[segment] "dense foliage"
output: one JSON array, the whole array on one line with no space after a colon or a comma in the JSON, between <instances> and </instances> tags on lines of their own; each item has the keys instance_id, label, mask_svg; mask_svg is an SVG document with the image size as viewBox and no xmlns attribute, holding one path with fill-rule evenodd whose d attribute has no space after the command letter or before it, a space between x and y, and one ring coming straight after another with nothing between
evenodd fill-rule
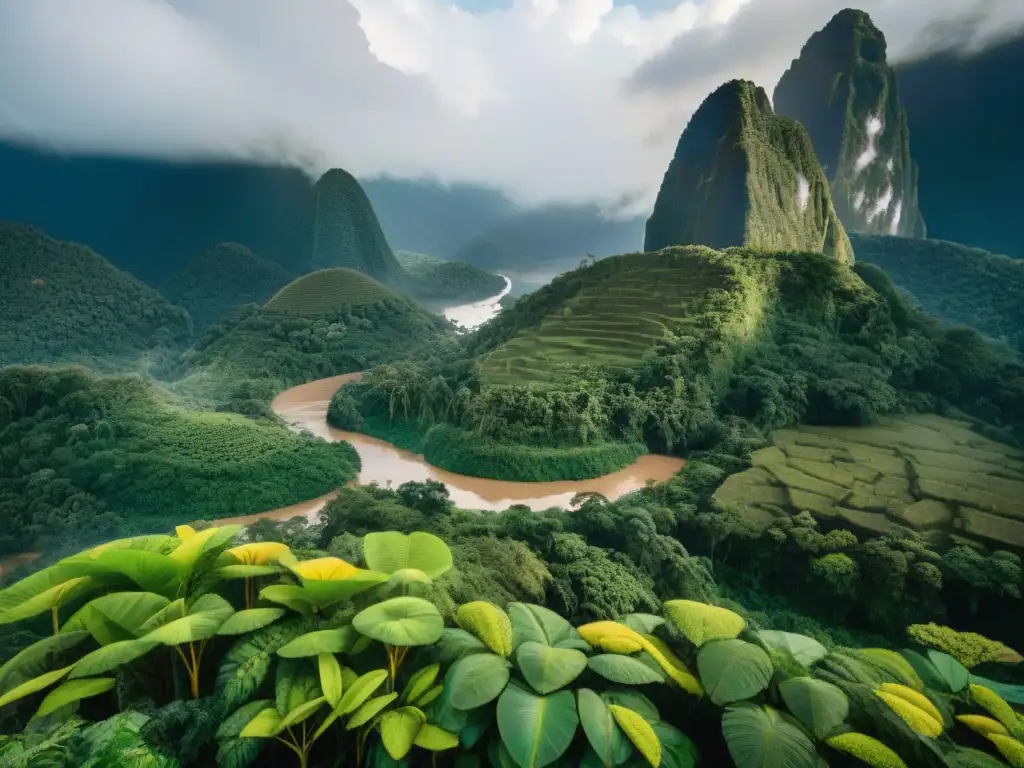
<instances>
[{"instance_id":1,"label":"dense foliage","mask_svg":"<svg viewBox=\"0 0 1024 768\"><path fill-rule=\"evenodd\" d=\"M34 228L0 221L0 364L19 363L80 362L106 368L122 365L150 352L166 350L186 342L191 333L191 322L185 311L170 304L154 290L109 264L104 258L83 246L54 240Z\"/></svg>"},{"instance_id":2,"label":"dense foliage","mask_svg":"<svg viewBox=\"0 0 1024 768\"><path fill-rule=\"evenodd\" d=\"M409 290L415 297L426 300L458 302L469 302L487 298L501 292L506 284L502 277L485 271L465 262L445 261L425 254L407 251L396 251L395 256L408 278L407 283Z\"/></svg>"},{"instance_id":3,"label":"dense foliage","mask_svg":"<svg viewBox=\"0 0 1024 768\"><path fill-rule=\"evenodd\" d=\"M886 413L958 408L988 423L987 433L999 439L1019 442L1024 424L1024 367L997 355L976 332L964 328L943 329L901 298L884 272L870 265L857 266L856 272L820 255L688 248L606 259L562 276L518 302L463 342L462 353L432 349L418 360L380 367L337 393L327 418L337 426L410 441L428 451L433 439L462 446L459 455L437 448L431 459L444 468L469 474L524 480L579 477L575 465L560 466L547 448L578 448L609 456L607 444L643 445L655 452L682 453L711 448L736 434L800 423L861 426ZM688 313L675 320L666 317L664 335L629 367L548 366L557 373L551 381L488 385L487 372L495 355L522 335L543 327L578 295L592 295L615 271L656 259L692 262L724 270L716 285L695 297ZM484 455L500 449L528 454L496 471ZM594 471L616 468L596 461L589 465ZM572 322L591 323L594 315L574 316ZM527 461L530 447L539 451L536 463Z\"/></svg>"},{"instance_id":4,"label":"dense foliage","mask_svg":"<svg viewBox=\"0 0 1024 768\"><path fill-rule=\"evenodd\" d=\"M896 285L924 310L949 324L970 326L993 338L1003 339L1021 351L1024 347L1024 261L940 240L858 235L851 235L857 258L885 269Z\"/></svg>"},{"instance_id":5,"label":"dense foliage","mask_svg":"<svg viewBox=\"0 0 1024 768\"><path fill-rule=\"evenodd\" d=\"M38 548L58 548L111 536L164 528L172 521L223 518L277 508L320 496L355 476L360 461L349 444L331 444L292 432L274 423L259 423L234 414L190 412L170 403L139 377L101 377L79 368L8 367L0 370L0 518L5 523L0 534L0 554Z\"/></svg>"},{"instance_id":6,"label":"dense foliage","mask_svg":"<svg viewBox=\"0 0 1024 768\"><path fill-rule=\"evenodd\" d=\"M295 549L271 540L238 542L238 526L197 529L181 525L174 535L121 539L67 558L0 592L0 623L50 619L52 630L0 667L0 711L13 735L0 740L0 756L26 764L43 753L53 766L112 763L161 766L354 765L644 766L678 768L731 763L738 768L868 765L895 768L1020 764L1024 722L1014 708L1024 690L979 677L943 648L976 648L990 640L960 636L948 627L910 628L915 647L904 649L828 646L807 635L763 628L737 605L676 597L642 611L616 611L579 624L541 604L481 597L453 603L444 586L461 567L445 540L424 531L342 534L350 559ZM430 516L443 515L428 487L412 493ZM994 664L1018 664L1022 657L1006 647Z\"/></svg>"},{"instance_id":7,"label":"dense foliage","mask_svg":"<svg viewBox=\"0 0 1024 768\"><path fill-rule=\"evenodd\" d=\"M163 287L162 291L170 300L186 309L192 318L195 329L201 331L236 308L249 303L263 304L292 279L280 265L257 256L244 246L234 243L220 243L192 260Z\"/></svg>"}]
</instances>

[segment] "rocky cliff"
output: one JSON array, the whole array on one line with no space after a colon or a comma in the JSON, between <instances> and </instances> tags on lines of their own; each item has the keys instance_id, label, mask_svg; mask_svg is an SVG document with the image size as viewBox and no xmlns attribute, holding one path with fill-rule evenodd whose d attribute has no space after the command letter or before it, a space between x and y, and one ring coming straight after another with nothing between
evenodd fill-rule
<instances>
[{"instance_id":1,"label":"rocky cliff","mask_svg":"<svg viewBox=\"0 0 1024 768\"><path fill-rule=\"evenodd\" d=\"M700 105L681 136L646 227L645 250L652 251L675 245L701 244L716 248L745 245L772 250L821 251L843 262L852 262L850 243L832 205L829 186L816 157L806 130L795 120L774 115L765 90L748 81L731 81L718 88Z\"/></svg>"},{"instance_id":2,"label":"rocky cliff","mask_svg":"<svg viewBox=\"0 0 1024 768\"><path fill-rule=\"evenodd\" d=\"M342 267L357 270L391 286L403 282L403 273L387 241L369 199L357 180L349 173L340 169L332 169L323 175L316 184L316 210L312 263L314 269Z\"/></svg>"},{"instance_id":3,"label":"rocky cliff","mask_svg":"<svg viewBox=\"0 0 1024 768\"><path fill-rule=\"evenodd\" d=\"M814 33L779 81L772 100L777 114L795 118L806 127L830 183L832 196L840 220L851 231L919 237L925 236L925 223L918 206L918 171L910 152L910 135L907 114L901 103L895 72L887 63L885 37L865 12L847 9L836 14L824 28Z\"/></svg>"}]
</instances>

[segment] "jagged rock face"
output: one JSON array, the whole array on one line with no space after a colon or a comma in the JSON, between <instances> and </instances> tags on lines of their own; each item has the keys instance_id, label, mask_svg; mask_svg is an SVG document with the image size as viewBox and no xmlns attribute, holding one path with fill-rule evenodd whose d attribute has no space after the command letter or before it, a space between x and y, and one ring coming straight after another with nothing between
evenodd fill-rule
<instances>
[{"instance_id":1,"label":"jagged rock face","mask_svg":"<svg viewBox=\"0 0 1024 768\"><path fill-rule=\"evenodd\" d=\"M849 241L832 205L828 183L817 160L806 130L796 121L774 115L765 90L748 81L730 81L708 96L691 118L678 143L676 153L666 173L652 214L646 225L645 250L652 251L675 245L705 245L718 249L742 245L773 250L819 251L849 264L854 259Z\"/></svg>"},{"instance_id":2,"label":"jagged rock face","mask_svg":"<svg viewBox=\"0 0 1024 768\"><path fill-rule=\"evenodd\" d=\"M865 12L847 9L840 12L822 29L813 34L778 83L772 100L777 114L794 118L806 127L829 180L835 208L843 224L852 231L919 237L925 237L925 224L918 206L918 170L910 155L910 134L906 112L900 102L896 76L886 60L886 39Z\"/></svg>"},{"instance_id":3,"label":"jagged rock face","mask_svg":"<svg viewBox=\"0 0 1024 768\"><path fill-rule=\"evenodd\" d=\"M401 282L403 273L387 241L371 204L360 184L352 175L341 169L332 169L323 175L316 184L316 213L312 264L313 269L344 267L364 273L386 284L395 285Z\"/></svg>"}]
</instances>

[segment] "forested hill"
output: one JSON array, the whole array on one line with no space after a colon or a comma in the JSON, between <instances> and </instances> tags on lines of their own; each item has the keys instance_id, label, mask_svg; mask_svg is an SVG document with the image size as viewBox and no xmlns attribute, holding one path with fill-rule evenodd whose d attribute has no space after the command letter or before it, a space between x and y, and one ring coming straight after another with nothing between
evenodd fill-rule
<instances>
[{"instance_id":1,"label":"forested hill","mask_svg":"<svg viewBox=\"0 0 1024 768\"><path fill-rule=\"evenodd\" d=\"M250 303L263 304L279 289L291 280L291 276L278 264L257 256L244 246L234 243L221 243L205 251L190 262L163 287L162 292L172 301L186 309L191 315L196 332L204 329L236 307Z\"/></svg>"},{"instance_id":2,"label":"forested hill","mask_svg":"<svg viewBox=\"0 0 1024 768\"><path fill-rule=\"evenodd\" d=\"M55 240L30 226L0 222L0 365L18 362L44 363L61 362L81 362L104 368L116 367L132 361L148 351L173 347L187 342L192 330L188 314L130 275L115 268L100 255L83 246Z\"/></svg>"},{"instance_id":3,"label":"forested hill","mask_svg":"<svg viewBox=\"0 0 1024 768\"><path fill-rule=\"evenodd\" d=\"M928 224L928 236L965 244L1018 258L1024 258L1024 241L1020 218L1024 205L1024 143L1020 139L1019 127L1024 121L1024 104L1018 95L1024 91L1024 33L973 54L944 52L896 65L901 99L908 115L914 156L920 166L919 203Z\"/></svg>"}]
</instances>

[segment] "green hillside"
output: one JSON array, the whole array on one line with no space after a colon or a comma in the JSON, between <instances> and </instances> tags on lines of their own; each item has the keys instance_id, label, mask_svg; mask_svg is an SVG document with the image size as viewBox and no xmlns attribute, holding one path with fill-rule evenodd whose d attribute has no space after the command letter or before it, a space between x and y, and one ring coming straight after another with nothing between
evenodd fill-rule
<instances>
[{"instance_id":1,"label":"green hillside","mask_svg":"<svg viewBox=\"0 0 1024 768\"><path fill-rule=\"evenodd\" d=\"M131 362L148 352L184 344L191 334L191 322L185 311L168 303L159 293L111 265L103 257L82 246L54 240L33 227L0 221L0 364L19 363L81 362L107 368Z\"/></svg>"},{"instance_id":2,"label":"green hillside","mask_svg":"<svg viewBox=\"0 0 1024 768\"><path fill-rule=\"evenodd\" d=\"M219 243L191 261L165 285L162 291L171 301L188 310L197 331L204 329L235 308L250 303L263 304L293 278L277 263L258 257L247 248L236 243Z\"/></svg>"},{"instance_id":3,"label":"green hillside","mask_svg":"<svg viewBox=\"0 0 1024 768\"><path fill-rule=\"evenodd\" d=\"M709 95L694 113L681 136L646 227L645 250L654 251L674 245L705 245L716 249L743 245L771 250L819 251L844 263L853 260L847 236L834 211L827 182L805 129L797 121L774 114L765 91L751 82L735 80L725 84Z\"/></svg>"},{"instance_id":4,"label":"green hillside","mask_svg":"<svg viewBox=\"0 0 1024 768\"><path fill-rule=\"evenodd\" d=\"M953 243L937 240L864 235L857 234L850 236L858 259L878 265L888 273L896 285L910 294L921 307L947 323L969 325L994 338L1003 338L1024 351L1024 261Z\"/></svg>"},{"instance_id":5,"label":"green hillside","mask_svg":"<svg viewBox=\"0 0 1024 768\"><path fill-rule=\"evenodd\" d=\"M332 169L323 175L316 184L316 210L313 251L311 264L314 269L342 267L359 271L390 285L401 285L402 273L382 230L369 199L357 180L343 169Z\"/></svg>"},{"instance_id":6,"label":"green hillside","mask_svg":"<svg viewBox=\"0 0 1024 768\"><path fill-rule=\"evenodd\" d=\"M465 262L443 260L426 254L407 251L396 251L395 256L406 275L409 292L417 298L430 301L471 302L494 296L505 288L505 281L501 276L485 271Z\"/></svg>"},{"instance_id":7,"label":"green hillside","mask_svg":"<svg viewBox=\"0 0 1024 768\"><path fill-rule=\"evenodd\" d=\"M916 126L910 126L900 99L896 74L886 61L886 38L863 11L845 9L836 14L824 28L814 33L777 84L772 101L777 114L793 118L805 126L828 178L836 211L848 230L921 237L925 235L925 223L918 206L918 169L911 156L910 137Z\"/></svg>"},{"instance_id":8,"label":"green hillside","mask_svg":"<svg viewBox=\"0 0 1024 768\"><path fill-rule=\"evenodd\" d=\"M370 305L379 301L400 299L397 293L366 274L352 269L342 268L321 270L305 275L293 281L281 289L265 304L264 309L269 312L308 317L317 317L348 309Z\"/></svg>"},{"instance_id":9,"label":"green hillside","mask_svg":"<svg viewBox=\"0 0 1024 768\"><path fill-rule=\"evenodd\" d=\"M16 366L0 369L0 467L0 554L91 541L106 536L163 531L188 520L211 520L273 509L320 496L356 476L359 458L348 444L330 444L299 435L277 424L260 423L229 413L198 413L180 408L138 377L100 377L83 369Z\"/></svg>"}]
</instances>

